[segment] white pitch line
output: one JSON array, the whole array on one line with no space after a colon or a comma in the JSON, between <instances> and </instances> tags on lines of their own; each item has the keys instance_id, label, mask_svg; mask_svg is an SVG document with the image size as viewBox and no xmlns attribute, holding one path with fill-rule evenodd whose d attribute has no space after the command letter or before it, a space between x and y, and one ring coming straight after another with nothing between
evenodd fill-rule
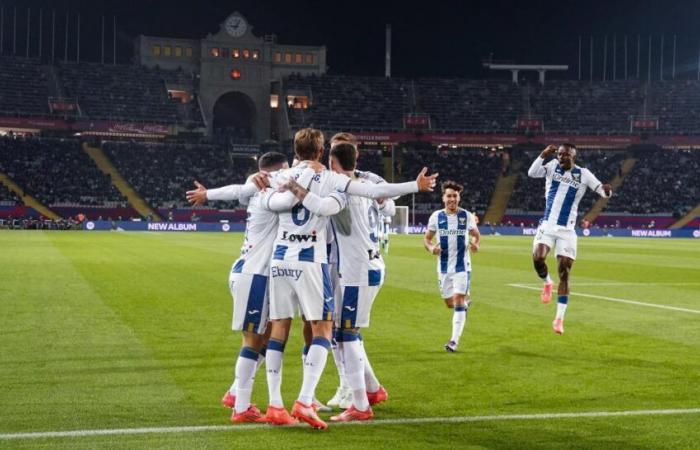
<instances>
[{"instance_id":1,"label":"white pitch line","mask_svg":"<svg viewBox=\"0 0 700 450\"><path fill-rule=\"evenodd\" d=\"M575 282L576 286L657 286L693 286L700 285L700 282ZM536 286L533 284L519 284L519 286ZM541 286L541 283L537 285L537 286Z\"/></svg>"},{"instance_id":2,"label":"white pitch line","mask_svg":"<svg viewBox=\"0 0 700 450\"><path fill-rule=\"evenodd\" d=\"M664 309L681 312L685 312L695 314L700 314L700 310L691 309L673 306L664 305L617 298L574 292L569 293L576 296L605 300L608 301L635 305L640 306L650 307ZM541 291L542 287L535 287L519 284L508 284L508 286L525 289Z\"/></svg>"},{"instance_id":3,"label":"white pitch line","mask_svg":"<svg viewBox=\"0 0 700 450\"><path fill-rule=\"evenodd\" d=\"M487 422L498 421L555 419L612 417L678 415L700 414L700 408L690 408L686 409L637 410L617 411L577 412L497 415L474 416L432 417L389 419L360 422L333 423L330 427L359 425L368 426L418 424L445 423ZM18 433L8 433L0 434L0 440L15 440L32 439L100 436L113 435L187 433L230 431L247 431L265 429L277 429L286 427L275 427L264 424L251 424L242 426L218 425L166 427L80 430ZM293 427L307 427L307 424L298 424Z\"/></svg>"}]
</instances>

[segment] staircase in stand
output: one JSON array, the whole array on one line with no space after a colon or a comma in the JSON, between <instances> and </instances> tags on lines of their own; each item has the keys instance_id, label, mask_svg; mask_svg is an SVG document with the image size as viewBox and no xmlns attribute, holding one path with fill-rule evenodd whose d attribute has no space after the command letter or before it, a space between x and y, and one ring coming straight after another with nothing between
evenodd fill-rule
<instances>
[{"instance_id":1,"label":"staircase in stand","mask_svg":"<svg viewBox=\"0 0 700 450\"><path fill-rule=\"evenodd\" d=\"M23 189L13 180L6 174L0 171L0 183L16 194L18 198L20 198L26 206L34 209L43 216L53 220L61 219L61 216L56 213L37 199L30 195L24 193Z\"/></svg>"},{"instance_id":2,"label":"staircase in stand","mask_svg":"<svg viewBox=\"0 0 700 450\"><path fill-rule=\"evenodd\" d=\"M506 212L510 198L518 178L518 174L522 164L517 158L512 158L510 164L510 168L505 174L501 173L498 178L490 202L489 206L484 216L483 223L487 222L493 224L499 223Z\"/></svg>"},{"instance_id":3,"label":"staircase in stand","mask_svg":"<svg viewBox=\"0 0 700 450\"><path fill-rule=\"evenodd\" d=\"M626 176L633 168L637 161L637 158L629 157L621 163L620 172L614 177L610 183L614 193L623 183ZM599 197L597 201L593 205L589 211L585 214L584 219L592 223L600 214L607 205L609 199L607 198Z\"/></svg>"},{"instance_id":4,"label":"staircase in stand","mask_svg":"<svg viewBox=\"0 0 700 450\"><path fill-rule=\"evenodd\" d=\"M99 147L92 147L84 142L83 149L86 153L95 163L102 172L110 177L112 183L123 196L126 197L130 205L144 218L151 216L153 221L160 221L162 220L156 211L152 209L140 195L136 191L123 177L118 170L112 163L106 154Z\"/></svg>"}]
</instances>

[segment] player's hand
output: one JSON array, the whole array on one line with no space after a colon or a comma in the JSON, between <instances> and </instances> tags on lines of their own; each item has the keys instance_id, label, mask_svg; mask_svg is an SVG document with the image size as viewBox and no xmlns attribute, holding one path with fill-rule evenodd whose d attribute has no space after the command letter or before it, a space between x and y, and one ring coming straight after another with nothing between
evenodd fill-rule
<instances>
[{"instance_id":1,"label":"player's hand","mask_svg":"<svg viewBox=\"0 0 700 450\"><path fill-rule=\"evenodd\" d=\"M610 197L612 192L612 186L609 184L603 184L602 187L604 192L607 197Z\"/></svg>"},{"instance_id":2,"label":"player's hand","mask_svg":"<svg viewBox=\"0 0 700 450\"><path fill-rule=\"evenodd\" d=\"M326 169L326 168L323 164L318 161L307 161L307 167L313 170L314 170L315 173L319 173Z\"/></svg>"},{"instance_id":3,"label":"player's hand","mask_svg":"<svg viewBox=\"0 0 700 450\"><path fill-rule=\"evenodd\" d=\"M549 156L554 154L557 150L557 146L553 145L548 145L541 153L540 155L543 159L548 157Z\"/></svg>"},{"instance_id":4,"label":"player's hand","mask_svg":"<svg viewBox=\"0 0 700 450\"><path fill-rule=\"evenodd\" d=\"M256 186L259 190L263 190L270 186L269 179L270 176L268 172L262 170L252 175L250 179Z\"/></svg>"},{"instance_id":5,"label":"player's hand","mask_svg":"<svg viewBox=\"0 0 700 450\"><path fill-rule=\"evenodd\" d=\"M471 252L474 253L478 252L480 247L480 246L478 242L470 242L469 247Z\"/></svg>"},{"instance_id":6,"label":"player's hand","mask_svg":"<svg viewBox=\"0 0 700 450\"><path fill-rule=\"evenodd\" d=\"M205 204L207 200L207 189L202 184L195 180L194 183L196 189L194 190L187 191L186 194L187 201L191 204L195 206L199 206Z\"/></svg>"},{"instance_id":7,"label":"player's hand","mask_svg":"<svg viewBox=\"0 0 700 450\"><path fill-rule=\"evenodd\" d=\"M441 248L439 244L432 246L432 251L430 252L434 255L440 255L441 251Z\"/></svg>"},{"instance_id":8,"label":"player's hand","mask_svg":"<svg viewBox=\"0 0 700 450\"><path fill-rule=\"evenodd\" d=\"M376 201L378 205L382 205L386 200L385 198L378 198L374 200Z\"/></svg>"},{"instance_id":9,"label":"player's hand","mask_svg":"<svg viewBox=\"0 0 700 450\"><path fill-rule=\"evenodd\" d=\"M416 180L418 185L419 192L432 192L434 188L436 183L436 179L439 175L438 173L428 176L426 175L428 168L424 167L419 174Z\"/></svg>"}]
</instances>

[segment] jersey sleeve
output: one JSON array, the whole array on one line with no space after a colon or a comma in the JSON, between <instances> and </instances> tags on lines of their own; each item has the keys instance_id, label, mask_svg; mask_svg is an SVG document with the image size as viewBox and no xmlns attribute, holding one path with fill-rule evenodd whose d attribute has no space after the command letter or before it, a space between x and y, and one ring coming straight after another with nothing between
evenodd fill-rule
<instances>
[{"instance_id":1,"label":"jersey sleeve","mask_svg":"<svg viewBox=\"0 0 700 450\"><path fill-rule=\"evenodd\" d=\"M532 178L542 178L547 174L547 170L544 164L544 160L539 154L533 162L528 170L528 176Z\"/></svg>"},{"instance_id":2,"label":"jersey sleeve","mask_svg":"<svg viewBox=\"0 0 700 450\"><path fill-rule=\"evenodd\" d=\"M602 187L603 183L599 181L597 177L589 170L583 167L582 172L582 180L587 187L597 193L602 197L608 198Z\"/></svg>"},{"instance_id":3,"label":"jersey sleeve","mask_svg":"<svg viewBox=\"0 0 700 450\"><path fill-rule=\"evenodd\" d=\"M369 181L374 184L385 183L386 181L385 179L378 175L368 171L363 171L357 170L356 169L355 174L358 178Z\"/></svg>"},{"instance_id":4,"label":"jersey sleeve","mask_svg":"<svg viewBox=\"0 0 700 450\"><path fill-rule=\"evenodd\" d=\"M312 192L308 192L305 197L302 203L306 209L319 216L329 216L337 214L346 207L346 197L344 193L338 192L334 192L326 197L322 198Z\"/></svg>"},{"instance_id":5,"label":"jersey sleeve","mask_svg":"<svg viewBox=\"0 0 700 450\"><path fill-rule=\"evenodd\" d=\"M251 181L243 185L236 184L225 186L220 188L208 189L206 193L207 200L211 200L215 201L220 200L222 201L233 200L247 199L253 196L257 192L257 188Z\"/></svg>"},{"instance_id":6,"label":"jersey sleeve","mask_svg":"<svg viewBox=\"0 0 700 450\"><path fill-rule=\"evenodd\" d=\"M428 221L428 224L427 228L428 230L433 232L437 232L438 226L437 213L433 212L435 213L432 213Z\"/></svg>"},{"instance_id":7,"label":"jersey sleeve","mask_svg":"<svg viewBox=\"0 0 700 450\"><path fill-rule=\"evenodd\" d=\"M469 212L469 216L468 220L467 227L468 230L472 230L477 228L477 224L476 221L475 216L473 213Z\"/></svg>"}]
</instances>

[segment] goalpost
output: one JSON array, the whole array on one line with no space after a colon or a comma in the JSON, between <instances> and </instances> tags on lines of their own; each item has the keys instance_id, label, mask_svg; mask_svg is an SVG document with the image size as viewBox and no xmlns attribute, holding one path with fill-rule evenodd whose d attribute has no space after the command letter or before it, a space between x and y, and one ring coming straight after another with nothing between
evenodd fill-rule
<instances>
[{"instance_id":1,"label":"goalpost","mask_svg":"<svg viewBox=\"0 0 700 450\"><path fill-rule=\"evenodd\" d=\"M399 234L407 234L409 225L409 206L396 206L396 214L392 218L390 226L392 232Z\"/></svg>"}]
</instances>

